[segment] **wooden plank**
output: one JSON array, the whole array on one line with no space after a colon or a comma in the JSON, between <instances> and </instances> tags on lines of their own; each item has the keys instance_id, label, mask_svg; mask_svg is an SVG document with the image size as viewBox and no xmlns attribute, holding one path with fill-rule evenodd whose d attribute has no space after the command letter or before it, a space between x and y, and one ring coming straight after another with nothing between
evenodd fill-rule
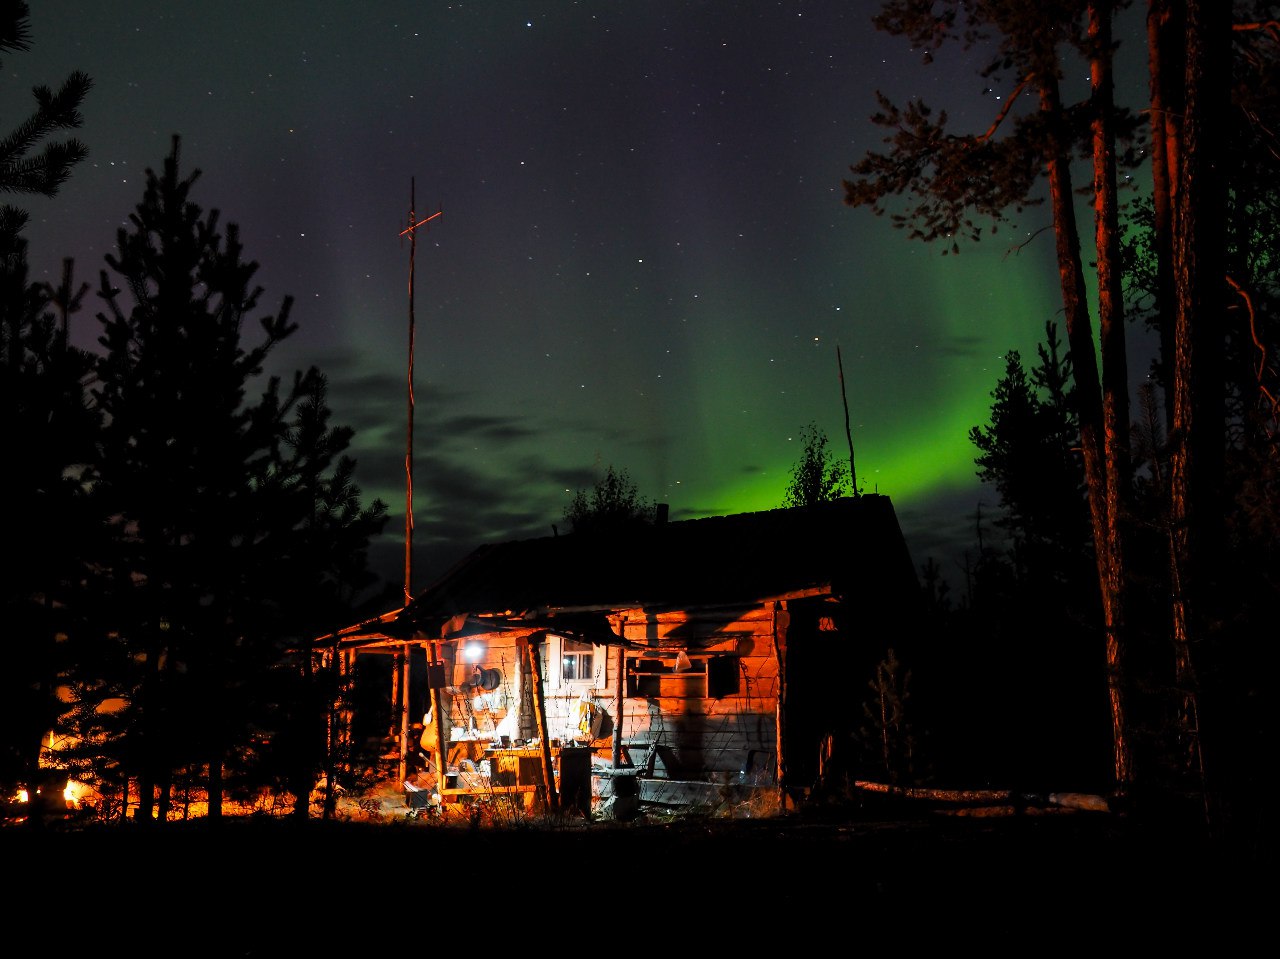
<instances>
[{"instance_id":1,"label":"wooden plank","mask_svg":"<svg viewBox=\"0 0 1280 959\"><path fill-rule=\"evenodd\" d=\"M559 804L555 783L549 739L538 648L545 639L546 631L541 631L528 636L525 642L528 658L535 715L538 725L539 747L547 806L552 811L558 810Z\"/></svg>"},{"instance_id":2,"label":"wooden plank","mask_svg":"<svg viewBox=\"0 0 1280 959\"><path fill-rule=\"evenodd\" d=\"M453 796L483 796L493 794L509 794L535 792L541 787L535 784L505 786L491 785L480 788L468 788L464 787L448 788L440 790L442 797Z\"/></svg>"}]
</instances>

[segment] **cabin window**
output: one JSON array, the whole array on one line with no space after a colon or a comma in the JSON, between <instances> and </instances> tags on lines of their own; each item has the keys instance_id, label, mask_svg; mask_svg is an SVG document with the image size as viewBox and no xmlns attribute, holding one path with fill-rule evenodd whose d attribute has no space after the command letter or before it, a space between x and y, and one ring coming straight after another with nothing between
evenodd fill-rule
<instances>
[{"instance_id":1,"label":"cabin window","mask_svg":"<svg viewBox=\"0 0 1280 959\"><path fill-rule=\"evenodd\" d=\"M594 678L594 645L566 637L561 640L561 681L568 683L591 682Z\"/></svg>"},{"instance_id":2,"label":"cabin window","mask_svg":"<svg viewBox=\"0 0 1280 959\"><path fill-rule=\"evenodd\" d=\"M691 657L686 654L684 658L628 658L626 662L627 695L631 697L662 698L717 698L737 694L739 690L739 658L732 655L695 655Z\"/></svg>"}]
</instances>

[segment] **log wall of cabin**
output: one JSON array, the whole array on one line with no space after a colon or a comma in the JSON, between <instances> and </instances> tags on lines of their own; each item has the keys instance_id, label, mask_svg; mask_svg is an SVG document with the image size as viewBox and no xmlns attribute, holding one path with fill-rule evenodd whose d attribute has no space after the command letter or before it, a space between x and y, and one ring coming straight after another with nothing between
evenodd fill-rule
<instances>
[{"instance_id":1,"label":"log wall of cabin","mask_svg":"<svg viewBox=\"0 0 1280 959\"><path fill-rule=\"evenodd\" d=\"M650 764L654 775L703 781L769 783L774 779L776 760L777 661L774 650L775 611L771 605L732 610L650 613L633 609L610 618L613 631L644 652L629 647L623 654L623 662L675 663L676 653L683 649L698 668L710 657L731 657L737 689L719 696L709 695L707 674L698 670L664 676L650 695L630 692L624 675L622 729L623 759L633 765ZM547 721L553 737L566 741L587 741L601 762L612 758L612 728L618 717L618 648L596 646L591 683L562 684L557 662L547 662L545 690ZM602 709L609 719L598 738L583 737L583 701ZM551 657L558 656L553 638L546 653Z\"/></svg>"},{"instance_id":2,"label":"log wall of cabin","mask_svg":"<svg viewBox=\"0 0 1280 959\"><path fill-rule=\"evenodd\" d=\"M613 632L629 641L622 660L673 663L682 649L698 668L710 657L731 657L737 689L719 696L707 695L707 674L695 668L692 681L675 672L662 679L654 695L624 693L628 685L624 674L622 727L623 761L633 765L650 764L653 776L715 782L767 785L776 781L779 672L775 648L775 633L787 619L773 604L729 609L651 613L638 609L620 612L609 619ZM527 661L522 658L519 642L533 632L495 632L460 642L447 691L453 757L480 756L485 746L505 734L515 743L538 736ZM594 646L590 679L566 683L560 676L561 639L551 633L536 644L545 682L543 688L547 733L554 742L590 745L598 762L607 763L612 757L614 723L618 722L618 646ZM497 669L502 679L493 691L471 686L476 669ZM468 663L461 653L468 641L481 644L481 659ZM693 684L698 695L668 695ZM606 719L592 726L592 708L602 711Z\"/></svg>"}]
</instances>

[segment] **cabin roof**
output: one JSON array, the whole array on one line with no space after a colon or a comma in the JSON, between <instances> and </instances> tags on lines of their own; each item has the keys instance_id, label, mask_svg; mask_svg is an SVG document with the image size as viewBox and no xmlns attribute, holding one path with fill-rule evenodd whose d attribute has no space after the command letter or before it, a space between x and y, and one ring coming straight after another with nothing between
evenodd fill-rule
<instances>
[{"instance_id":1,"label":"cabin roof","mask_svg":"<svg viewBox=\"0 0 1280 959\"><path fill-rule=\"evenodd\" d=\"M404 609L380 618L363 633L437 638L459 632L465 619L485 617L514 626L546 624L553 619L563 628L576 615L595 621L604 612L640 608L650 611L756 605L767 601L812 596L831 596L885 606L909 601L919 583L890 499L873 493L809 506L668 522L597 533L574 533L482 545L417 595ZM354 640L361 630L344 631Z\"/></svg>"}]
</instances>

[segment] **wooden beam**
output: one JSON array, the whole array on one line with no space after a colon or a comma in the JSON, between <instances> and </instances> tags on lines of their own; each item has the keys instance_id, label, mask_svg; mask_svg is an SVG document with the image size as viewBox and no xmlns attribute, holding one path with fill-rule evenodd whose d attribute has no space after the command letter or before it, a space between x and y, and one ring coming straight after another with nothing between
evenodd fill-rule
<instances>
[{"instance_id":1,"label":"wooden beam","mask_svg":"<svg viewBox=\"0 0 1280 959\"><path fill-rule=\"evenodd\" d=\"M621 763L624 709L625 699L625 665L626 649L622 646L618 646L616 656L616 715L613 729L611 759L613 769L618 769Z\"/></svg>"},{"instance_id":2,"label":"wooden beam","mask_svg":"<svg viewBox=\"0 0 1280 959\"><path fill-rule=\"evenodd\" d=\"M432 752L432 758L436 767L437 789L442 797L447 781L447 755L446 738L448 734L444 715L443 700L441 689L429 683L428 690L434 730L434 744L435 748ZM428 659L428 678L430 678L430 665L441 662L438 641L432 640L426 647Z\"/></svg>"},{"instance_id":3,"label":"wooden beam","mask_svg":"<svg viewBox=\"0 0 1280 959\"><path fill-rule=\"evenodd\" d=\"M539 660L538 647L545 639L547 631L543 630L531 634L520 641L527 651L532 697L539 738L541 762L547 808L552 811L558 810L559 804L554 779L553 763L547 726L544 694Z\"/></svg>"},{"instance_id":4,"label":"wooden beam","mask_svg":"<svg viewBox=\"0 0 1280 959\"><path fill-rule=\"evenodd\" d=\"M789 808L788 789L786 738L786 720L788 703L786 674L787 670L787 641L790 617L784 601L774 608L773 635L778 674L778 687L775 716L777 764L776 773L779 795L779 808L784 812Z\"/></svg>"}]
</instances>

